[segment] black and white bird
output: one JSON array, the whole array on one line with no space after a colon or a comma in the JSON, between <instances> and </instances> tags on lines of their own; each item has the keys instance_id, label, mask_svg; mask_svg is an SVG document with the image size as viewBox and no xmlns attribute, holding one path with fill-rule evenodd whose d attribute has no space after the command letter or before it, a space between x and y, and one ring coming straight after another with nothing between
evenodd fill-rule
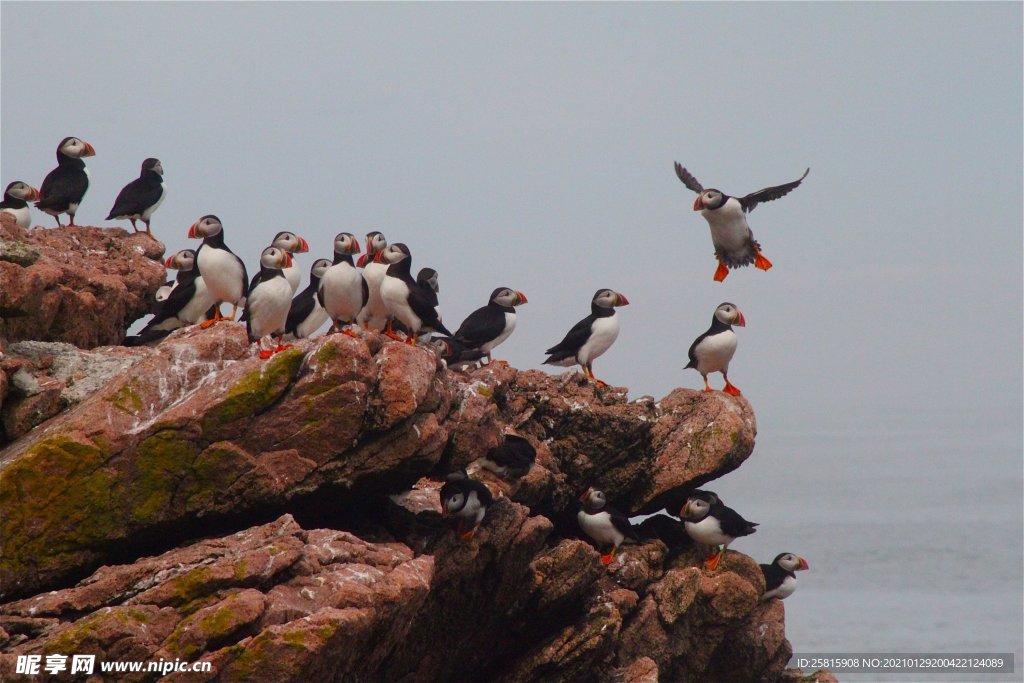
<instances>
[{"instance_id":1,"label":"black and white bird","mask_svg":"<svg viewBox=\"0 0 1024 683\"><path fill-rule=\"evenodd\" d=\"M219 303L228 303L233 306L232 315L228 320L234 320L238 308L245 306L248 289L248 277L244 262L228 248L225 242L223 226L219 218L214 215L206 215L197 220L190 228L188 236L193 239L203 238L203 242L197 250L197 266L218 305L213 319L202 323L202 327L208 327L222 319Z\"/></svg>"},{"instance_id":2,"label":"black and white bird","mask_svg":"<svg viewBox=\"0 0 1024 683\"><path fill-rule=\"evenodd\" d=\"M161 162L155 158L148 158L143 161L139 178L131 181L120 191L106 220L130 219L134 232L139 232L135 222L140 220L146 225L146 233L152 236L150 225L151 216L160 205L165 198L166 190L163 180L164 173Z\"/></svg>"},{"instance_id":3,"label":"black and white bird","mask_svg":"<svg viewBox=\"0 0 1024 683\"><path fill-rule=\"evenodd\" d=\"M364 277L364 273L357 269L353 262L353 255L360 253L360 246L355 236L350 233L344 232L337 234L334 241L334 259L332 264L322 277L318 293L318 300L332 323L332 332L340 332L358 339L359 335L349 329L365 306L369 296L368 284Z\"/></svg>"},{"instance_id":4,"label":"black and white bird","mask_svg":"<svg viewBox=\"0 0 1024 683\"><path fill-rule=\"evenodd\" d=\"M705 189L688 170L675 161L675 173L688 189L699 194L693 205L693 211L700 211L709 224L716 257L719 264L714 276L714 281L723 281L731 269L753 264L757 269L768 270L773 266L761 253L759 243L755 241L745 215L754 210L758 204L781 198L800 185L809 172L809 167L798 180L777 186L765 188L742 197L731 197L714 188Z\"/></svg>"},{"instance_id":5,"label":"black and white bird","mask_svg":"<svg viewBox=\"0 0 1024 683\"><path fill-rule=\"evenodd\" d=\"M309 285L292 299L285 327L285 339L307 338L317 331L329 318L326 312L319 302L319 288L323 276L333 263L327 259L318 259L312 264Z\"/></svg>"},{"instance_id":6,"label":"black and white bird","mask_svg":"<svg viewBox=\"0 0 1024 683\"><path fill-rule=\"evenodd\" d=\"M415 346L418 336L429 330L452 336L450 332L438 318L437 310L423 290L411 277L411 252L405 244L397 243L388 246L384 251L377 254L374 258L389 264L385 277L380 286L380 296L387 309L388 316L400 321L410 333L406 339L407 343Z\"/></svg>"},{"instance_id":7,"label":"black and white bird","mask_svg":"<svg viewBox=\"0 0 1024 683\"><path fill-rule=\"evenodd\" d=\"M196 252L189 248L178 252L167 259L164 265L169 269L176 269L178 274L172 287L163 300L158 299L154 311L154 316L137 335L125 337L124 346L135 346L150 343L163 338L176 329L204 321L215 302L196 266Z\"/></svg>"},{"instance_id":8,"label":"black and white bird","mask_svg":"<svg viewBox=\"0 0 1024 683\"><path fill-rule=\"evenodd\" d=\"M805 559L792 553L782 553L777 556L771 564L760 564L766 585L766 589L760 600L766 601L772 598L784 599L793 594L796 589L797 581L795 572L809 569L809 564Z\"/></svg>"},{"instance_id":9,"label":"black and white bird","mask_svg":"<svg viewBox=\"0 0 1024 683\"><path fill-rule=\"evenodd\" d=\"M388 310L380 296L380 288L388 269L388 264L377 257L389 246L385 237L380 231L371 231L366 236L366 253L359 258L357 265L363 269L362 274L368 285L368 298L363 309L359 314L358 321L364 328L379 331L387 329L390 333Z\"/></svg>"},{"instance_id":10,"label":"black and white bird","mask_svg":"<svg viewBox=\"0 0 1024 683\"><path fill-rule=\"evenodd\" d=\"M724 302L716 308L710 328L694 340L688 351L689 362L684 369L696 369L705 380L705 392L711 391L707 378L708 374L714 372L721 372L725 381L724 392L736 396L741 395L741 391L730 383L727 375L729 364L736 350L738 341L732 326L745 326L745 317L735 304Z\"/></svg>"},{"instance_id":11,"label":"black and white bird","mask_svg":"<svg viewBox=\"0 0 1024 683\"><path fill-rule=\"evenodd\" d=\"M498 287L491 293L488 304L472 312L463 322L456 332L454 336L466 348L481 351L488 361L491 362L491 351L508 338L515 329L517 319L515 307L528 302L526 296L520 291L505 287Z\"/></svg>"},{"instance_id":12,"label":"black and white bird","mask_svg":"<svg viewBox=\"0 0 1024 683\"><path fill-rule=\"evenodd\" d=\"M89 176L83 158L95 155L95 150L92 145L76 137L66 137L59 143L56 153L58 164L45 178L40 188L40 197L36 204L37 208L56 218L58 227L61 227L59 215L66 212L70 218L69 226L74 226L75 214L89 187Z\"/></svg>"},{"instance_id":13,"label":"black and white bird","mask_svg":"<svg viewBox=\"0 0 1024 683\"><path fill-rule=\"evenodd\" d=\"M627 516L608 505L604 492L589 487L580 497L582 506L576 517L581 528L596 544L601 553L601 562L606 565L610 564L614 557L618 548L627 538L636 541L640 540L635 529Z\"/></svg>"},{"instance_id":14,"label":"black and white bird","mask_svg":"<svg viewBox=\"0 0 1024 683\"><path fill-rule=\"evenodd\" d=\"M245 305L247 330L250 343L257 342L260 359L266 359L275 353L291 347L279 343L283 335L290 307L292 295L291 288L282 270L291 265L292 257L288 251L271 246L264 249L261 255L259 279L255 277L249 287ZM271 346L277 341L276 347L268 348L264 346L264 338L272 338Z\"/></svg>"},{"instance_id":15,"label":"black and white bird","mask_svg":"<svg viewBox=\"0 0 1024 683\"><path fill-rule=\"evenodd\" d=\"M167 299L177 284L174 280L165 281L165 284L158 288L154 296L155 301L159 303Z\"/></svg>"},{"instance_id":16,"label":"black and white bird","mask_svg":"<svg viewBox=\"0 0 1024 683\"><path fill-rule=\"evenodd\" d=\"M448 369L462 369L475 364L485 355L481 351L466 348L461 342L450 336L436 335L429 340L428 344L445 363Z\"/></svg>"},{"instance_id":17,"label":"black and white bird","mask_svg":"<svg viewBox=\"0 0 1024 683\"><path fill-rule=\"evenodd\" d=\"M711 492L701 491L694 491L688 498L680 512L687 533L696 543L713 547L722 546L721 550L711 555L705 562L706 567L713 571L717 568L728 546L737 538L756 533L757 523L747 521L740 514L723 504L716 494Z\"/></svg>"},{"instance_id":18,"label":"black and white bird","mask_svg":"<svg viewBox=\"0 0 1024 683\"><path fill-rule=\"evenodd\" d=\"M28 202L37 201L40 197L39 190L22 181L14 181L7 186L4 193L3 200L0 204L0 213L8 213L14 216L18 226L23 229L31 228L31 210Z\"/></svg>"},{"instance_id":19,"label":"black and white bird","mask_svg":"<svg viewBox=\"0 0 1024 683\"><path fill-rule=\"evenodd\" d=\"M562 341L546 351L549 356L543 363L565 367L578 364L584 369L586 376L600 386L608 386L595 377L592 370L592 362L609 349L619 335L619 325L615 307L629 305L625 296L610 289L599 289L593 297L591 314L573 326Z\"/></svg>"},{"instance_id":20,"label":"black and white bird","mask_svg":"<svg viewBox=\"0 0 1024 683\"><path fill-rule=\"evenodd\" d=\"M427 267L420 269L416 277L416 282L421 291L434 308L436 312L438 320L442 320L440 312L439 301L438 296L440 289L438 280L439 276L437 270ZM403 323L394 319L390 321L390 327L393 332L399 332L406 335L406 339L410 333ZM426 332L431 333L431 329Z\"/></svg>"},{"instance_id":21,"label":"black and white bird","mask_svg":"<svg viewBox=\"0 0 1024 683\"><path fill-rule=\"evenodd\" d=\"M467 541L471 539L485 516L487 509L493 502L493 497L486 485L469 477L465 469L448 475L440 491L440 497L443 517L456 519L456 532L461 540Z\"/></svg>"},{"instance_id":22,"label":"black and white bird","mask_svg":"<svg viewBox=\"0 0 1024 683\"><path fill-rule=\"evenodd\" d=\"M489 450L485 455L480 465L505 479L522 477L529 473L536 460L536 449L527 439L511 431L506 431L502 443Z\"/></svg>"},{"instance_id":23,"label":"black and white bird","mask_svg":"<svg viewBox=\"0 0 1024 683\"><path fill-rule=\"evenodd\" d=\"M292 265L284 269L284 274L292 289L293 294L297 291L301 280L301 270L298 262L294 260L294 255L298 253L305 253L309 251L309 244L305 239L290 231L281 231L275 235L271 245L287 251L293 256Z\"/></svg>"}]
</instances>

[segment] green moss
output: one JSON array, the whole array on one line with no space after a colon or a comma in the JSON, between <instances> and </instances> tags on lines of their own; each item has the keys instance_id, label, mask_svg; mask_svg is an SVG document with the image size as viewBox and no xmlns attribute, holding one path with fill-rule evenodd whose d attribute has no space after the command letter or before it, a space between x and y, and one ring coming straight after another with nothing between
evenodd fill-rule
<instances>
[{"instance_id":1,"label":"green moss","mask_svg":"<svg viewBox=\"0 0 1024 683\"><path fill-rule=\"evenodd\" d=\"M210 582L212 571L207 567L198 567L171 580L171 584L176 592L170 601L171 605L177 607L183 606L207 595L211 591Z\"/></svg>"},{"instance_id":2,"label":"green moss","mask_svg":"<svg viewBox=\"0 0 1024 683\"><path fill-rule=\"evenodd\" d=\"M185 480L191 480L192 464L198 454L195 445L182 439L176 430L162 430L144 439L137 448L135 462L137 478L131 492L130 514L133 521L142 524L164 520L173 512L172 504L175 493Z\"/></svg>"},{"instance_id":3,"label":"green moss","mask_svg":"<svg viewBox=\"0 0 1024 683\"><path fill-rule=\"evenodd\" d=\"M303 631L288 631L281 634L281 638L284 643L290 646L304 649L306 646L307 632Z\"/></svg>"},{"instance_id":4,"label":"green moss","mask_svg":"<svg viewBox=\"0 0 1024 683\"><path fill-rule=\"evenodd\" d=\"M328 342L322 345L315 355L318 362L325 364L341 356L341 352L336 344Z\"/></svg>"},{"instance_id":5,"label":"green moss","mask_svg":"<svg viewBox=\"0 0 1024 683\"><path fill-rule=\"evenodd\" d=\"M55 638L49 640L43 647L43 654L66 654L79 652L82 644L98 633L101 619L106 615L102 611L83 618Z\"/></svg>"},{"instance_id":6,"label":"green moss","mask_svg":"<svg viewBox=\"0 0 1024 683\"><path fill-rule=\"evenodd\" d=\"M259 369L241 378L227 393L221 402L208 412L202 423L204 433L213 432L222 426L264 411L277 401L298 374L304 355L300 349L291 349L276 355Z\"/></svg>"},{"instance_id":7,"label":"green moss","mask_svg":"<svg viewBox=\"0 0 1024 683\"><path fill-rule=\"evenodd\" d=\"M140 396L134 387L135 383L134 380L125 384L122 388L106 399L109 402L115 407L123 412L131 415L135 415L143 409L144 404Z\"/></svg>"}]
</instances>

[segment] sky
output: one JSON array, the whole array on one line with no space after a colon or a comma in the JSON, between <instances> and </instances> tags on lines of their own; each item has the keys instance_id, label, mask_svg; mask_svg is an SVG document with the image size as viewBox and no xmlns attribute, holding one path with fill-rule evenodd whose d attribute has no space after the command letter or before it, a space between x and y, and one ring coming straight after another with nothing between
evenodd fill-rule
<instances>
[{"instance_id":1,"label":"sky","mask_svg":"<svg viewBox=\"0 0 1024 683\"><path fill-rule=\"evenodd\" d=\"M495 354L520 368L540 368L545 354L588 309L593 291L607 286L627 295L618 342L593 365L597 376L637 397L702 386L698 373L684 370L689 344L707 328L718 303L734 301L747 317L729 375L757 411L760 445L790 438L828 452L831 438L867 437L878 454L891 434L957 438L969 451L975 433L994 440L991 459L964 452L960 464L1020 484L1022 424L1022 100L1021 3L466 3L4 3L0 4L1 181L42 182L61 138L74 134L93 144L92 183L76 221L88 225L128 225L103 220L119 190L151 155L162 160L169 195L153 218L153 231L172 251L192 245L186 230L199 216L214 212L224 221L227 243L253 267L276 231L292 228L312 244L301 264L329 256L335 233L378 231L411 247L414 270L429 265L440 272L442 314L452 328L500 285L527 293L515 333ZM790 196L758 206L748 219L774 269L740 269L718 284L707 224L692 208L694 195L674 177L673 160L687 166L703 184L737 196L811 174ZM1016 489L994 514L1019 530L1021 510ZM807 494L821 484L784 461L791 486ZM949 496L985 500L986 490L953 489ZM56 224L39 212L38 225Z\"/></svg>"}]
</instances>

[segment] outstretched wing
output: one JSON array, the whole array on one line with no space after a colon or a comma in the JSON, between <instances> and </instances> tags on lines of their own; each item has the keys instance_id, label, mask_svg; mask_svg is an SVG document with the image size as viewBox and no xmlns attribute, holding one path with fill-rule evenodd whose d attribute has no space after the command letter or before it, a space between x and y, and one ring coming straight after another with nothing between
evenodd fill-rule
<instances>
[{"instance_id":1,"label":"outstretched wing","mask_svg":"<svg viewBox=\"0 0 1024 683\"><path fill-rule=\"evenodd\" d=\"M690 172L677 162L674 163L677 177L682 181L687 188L699 194L703 192L704 188L701 184Z\"/></svg>"},{"instance_id":2,"label":"outstretched wing","mask_svg":"<svg viewBox=\"0 0 1024 683\"><path fill-rule=\"evenodd\" d=\"M781 185L767 188L749 194L739 200L745 212L750 212L760 203L774 200L784 196L800 185L802 181L809 174L809 167L800 178L795 181Z\"/></svg>"}]
</instances>

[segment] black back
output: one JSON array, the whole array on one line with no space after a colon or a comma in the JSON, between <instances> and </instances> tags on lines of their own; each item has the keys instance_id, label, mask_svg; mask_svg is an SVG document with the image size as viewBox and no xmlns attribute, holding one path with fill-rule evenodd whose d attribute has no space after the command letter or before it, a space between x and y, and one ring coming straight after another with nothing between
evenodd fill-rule
<instances>
[{"instance_id":1,"label":"black back","mask_svg":"<svg viewBox=\"0 0 1024 683\"><path fill-rule=\"evenodd\" d=\"M140 177L130 182L120 191L106 220L110 220L124 216L140 214L153 205L159 200L162 194L162 175L150 169L144 169L141 173Z\"/></svg>"},{"instance_id":2,"label":"black back","mask_svg":"<svg viewBox=\"0 0 1024 683\"><path fill-rule=\"evenodd\" d=\"M321 279L311 274L308 286L293 298L286 322L285 332L297 336L297 328L315 309L319 297L319 287Z\"/></svg>"},{"instance_id":3,"label":"black back","mask_svg":"<svg viewBox=\"0 0 1024 683\"><path fill-rule=\"evenodd\" d=\"M488 451L485 457L500 466L508 468L511 473L521 476L527 473L536 460L536 449L526 438L513 434L506 434L503 442Z\"/></svg>"},{"instance_id":4,"label":"black back","mask_svg":"<svg viewBox=\"0 0 1024 683\"><path fill-rule=\"evenodd\" d=\"M454 336L465 345L471 348L475 348L495 339L505 330L506 322L505 312L514 313L515 309L510 306L502 306L491 301L487 305L473 311L461 324Z\"/></svg>"},{"instance_id":5,"label":"black back","mask_svg":"<svg viewBox=\"0 0 1024 683\"><path fill-rule=\"evenodd\" d=\"M760 567L764 576L766 587L766 592L779 587L787 577L791 577L795 578L795 572L785 570L774 562L771 564L761 564Z\"/></svg>"},{"instance_id":6,"label":"black back","mask_svg":"<svg viewBox=\"0 0 1024 683\"><path fill-rule=\"evenodd\" d=\"M615 315L615 310L611 307L603 307L593 303L591 314L574 325L560 343L550 348L545 352L551 356L544 363L549 363L566 359L575 356L591 336L593 323L599 318Z\"/></svg>"},{"instance_id":7,"label":"black back","mask_svg":"<svg viewBox=\"0 0 1024 683\"><path fill-rule=\"evenodd\" d=\"M58 153L58 166L46 176L40 188L40 200L36 202L37 208L58 211L66 211L71 203L80 203L88 188L89 178L85 171L85 164L82 159L69 157L63 154Z\"/></svg>"}]
</instances>

